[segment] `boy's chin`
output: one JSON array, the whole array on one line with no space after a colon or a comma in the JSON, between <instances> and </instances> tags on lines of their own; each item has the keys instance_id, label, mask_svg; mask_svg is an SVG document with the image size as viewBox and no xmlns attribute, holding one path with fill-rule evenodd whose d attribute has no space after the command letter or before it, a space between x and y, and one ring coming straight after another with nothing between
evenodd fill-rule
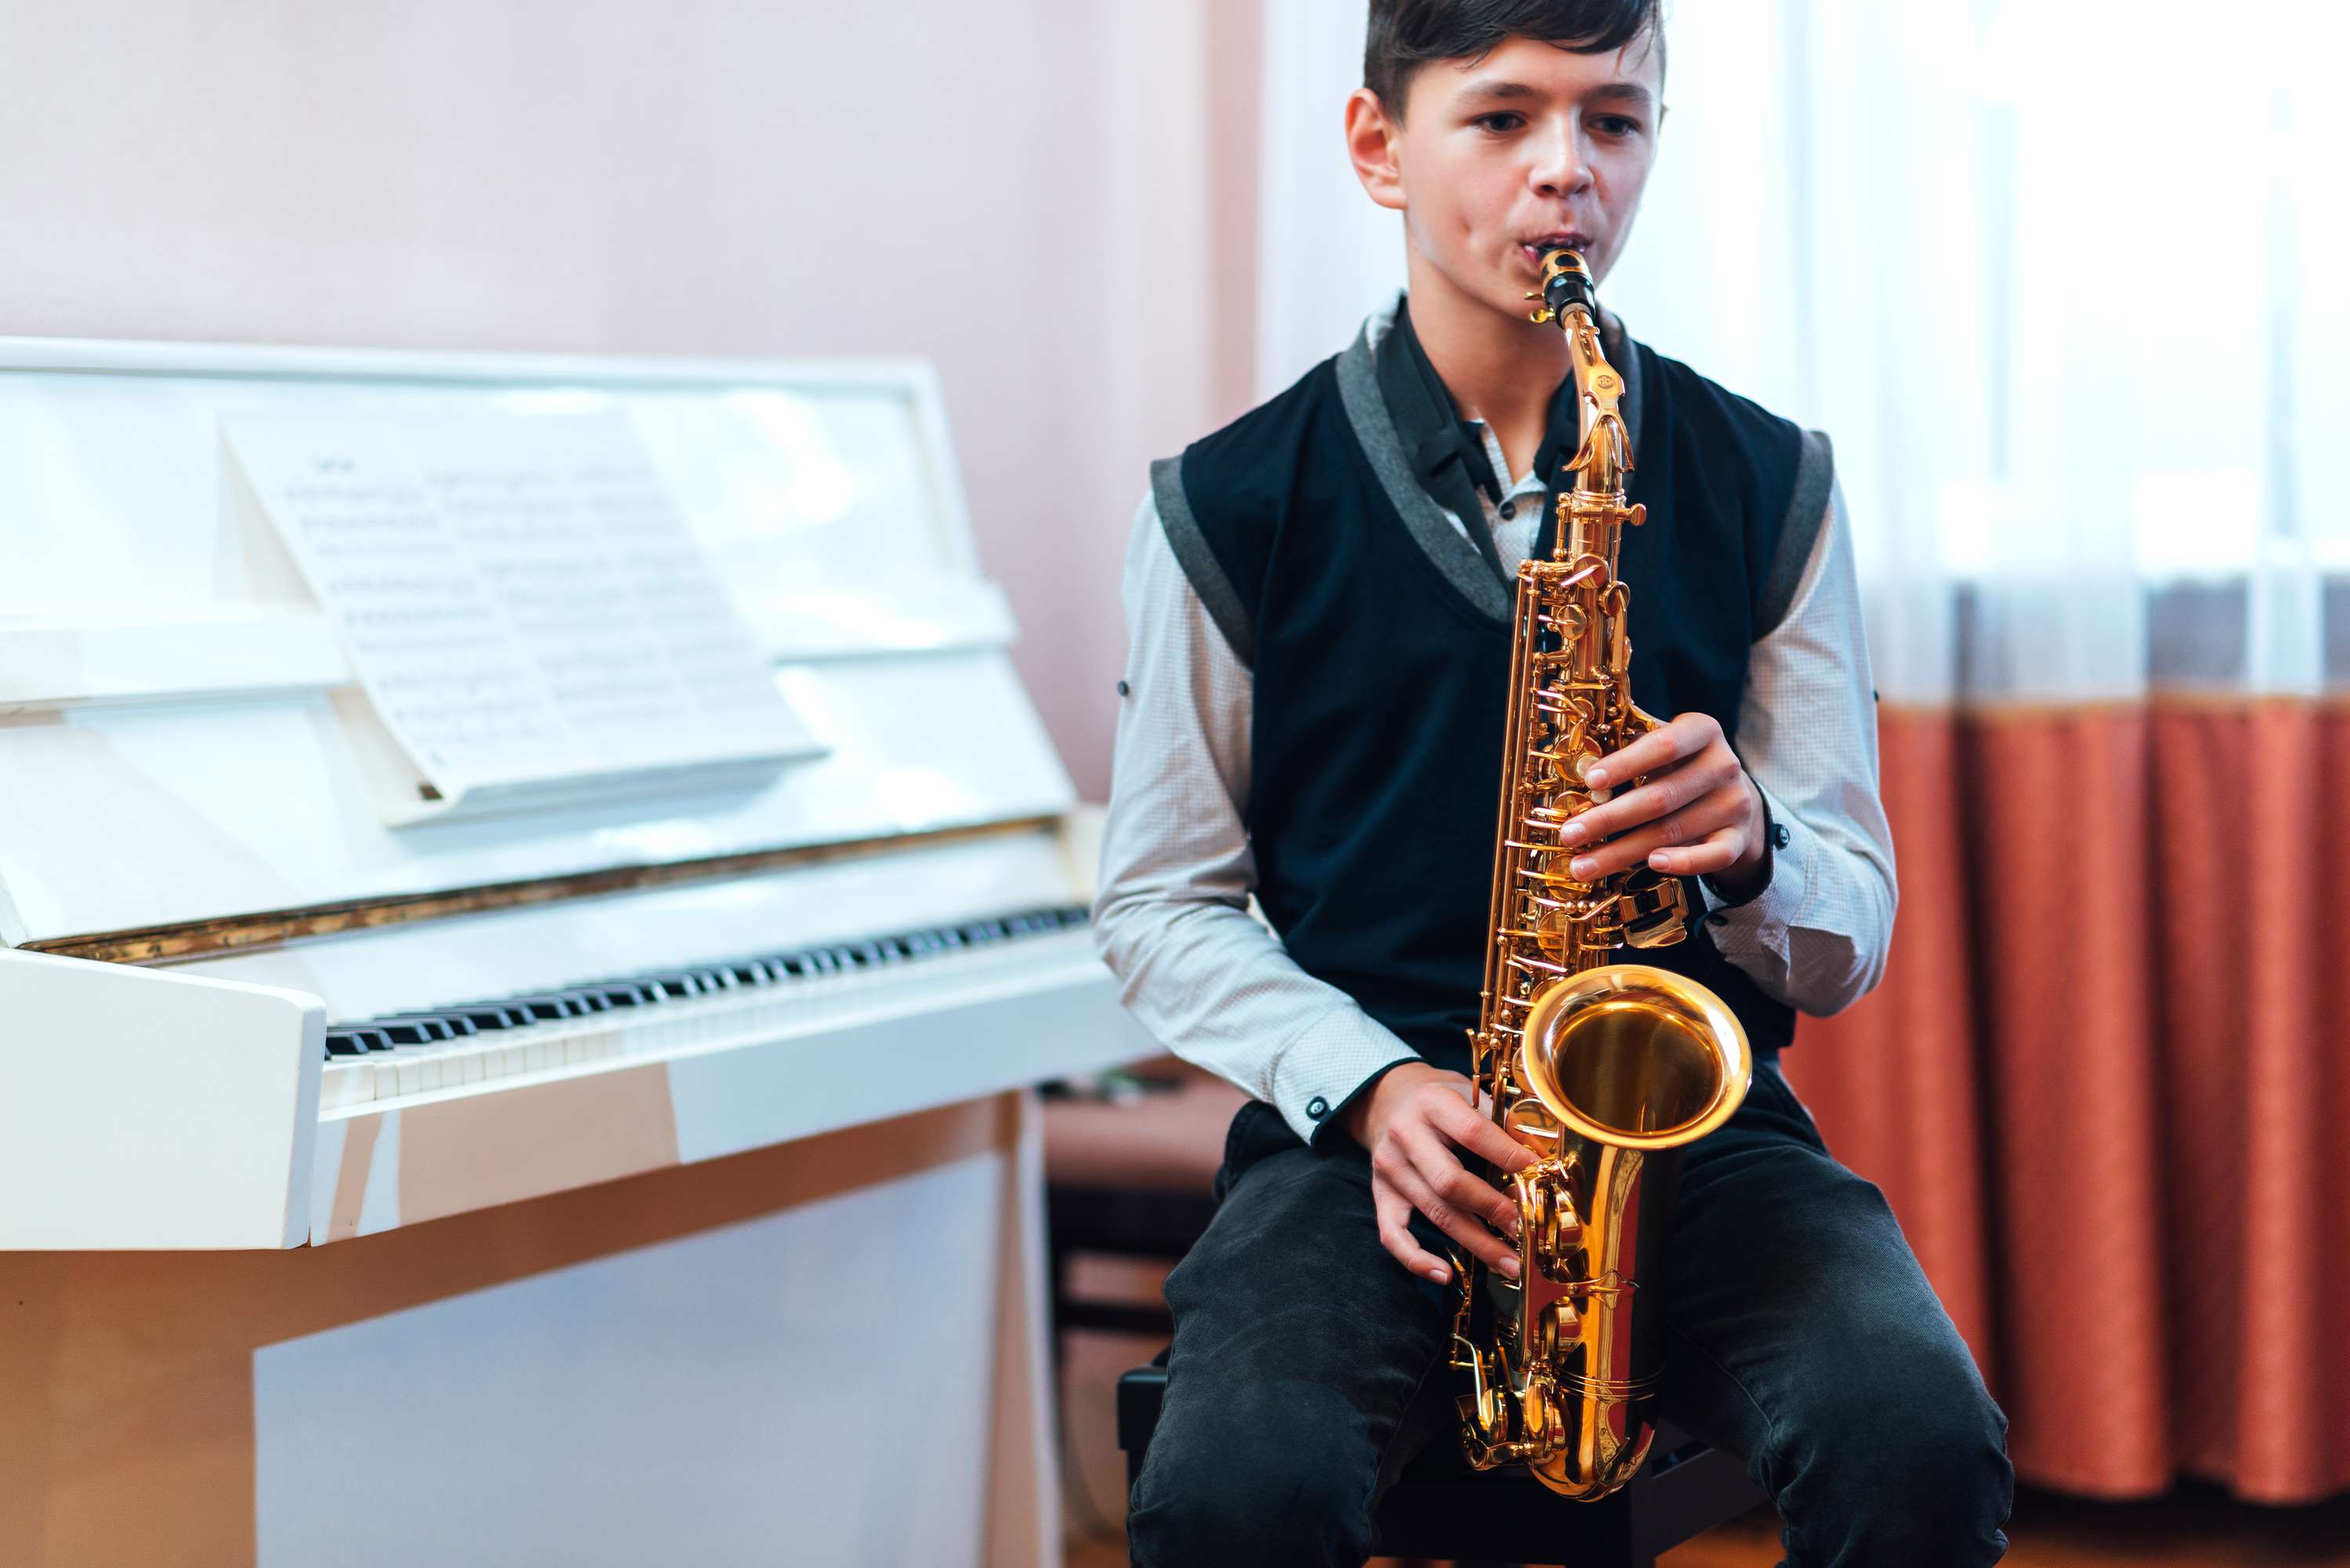
<instances>
[{"instance_id":1,"label":"boy's chin","mask_svg":"<svg viewBox=\"0 0 2350 1568\"><path fill-rule=\"evenodd\" d=\"M1509 275L1495 280L1492 285L1479 291L1480 301L1498 315L1516 322L1530 322L1534 305L1524 297L1534 287L1537 279L1533 274L1523 277Z\"/></svg>"}]
</instances>

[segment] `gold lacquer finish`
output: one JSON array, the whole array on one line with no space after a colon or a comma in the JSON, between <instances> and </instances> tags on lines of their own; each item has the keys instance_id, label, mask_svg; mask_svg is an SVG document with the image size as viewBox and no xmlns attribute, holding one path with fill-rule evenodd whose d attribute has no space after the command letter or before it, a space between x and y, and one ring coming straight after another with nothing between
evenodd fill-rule
<instances>
[{"instance_id":1,"label":"gold lacquer finish","mask_svg":"<svg viewBox=\"0 0 2350 1568\"><path fill-rule=\"evenodd\" d=\"M1585 1500L1604 1497L1632 1479L1648 1454L1661 1358L1663 1256L1683 1146L1722 1125L1745 1097L1752 1070L1743 1028L1718 995L1689 978L1623 957L1682 940L1688 918L1682 884L1643 867L1586 884L1572 877L1560 828L1609 794L1583 783L1591 765L1659 724L1630 700L1627 587L1616 576L1623 529L1644 521L1625 493L1633 453L1617 405L1624 385L1603 354L1591 278L1581 256L1562 249L1544 255L1537 322L1555 322L1568 339L1582 411L1581 441L1558 502L1557 544L1551 559L1525 561L1518 575L1502 798L1480 1025L1471 1037L1479 1091L1497 1121L1539 1158L1511 1179L1521 1222L1522 1282L1461 1260L1455 1364L1471 1378L1461 1401L1465 1448L1477 1468L1523 1462L1551 1490Z\"/></svg>"}]
</instances>

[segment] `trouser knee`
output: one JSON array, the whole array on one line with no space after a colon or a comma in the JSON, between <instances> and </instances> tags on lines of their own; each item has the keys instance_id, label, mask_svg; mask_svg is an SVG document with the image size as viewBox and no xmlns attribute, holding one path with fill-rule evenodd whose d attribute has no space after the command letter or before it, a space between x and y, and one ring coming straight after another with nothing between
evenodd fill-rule
<instances>
[{"instance_id":1,"label":"trouser knee","mask_svg":"<svg viewBox=\"0 0 2350 1568\"><path fill-rule=\"evenodd\" d=\"M1163 1419L1132 1496L1128 1522L1129 1550L1137 1568L1246 1568L1252 1564L1360 1564L1371 1552L1370 1494L1375 1459L1362 1436L1362 1419L1350 1407L1318 1386L1300 1384L1267 1389L1261 1397L1231 1400L1224 1410L1172 1425Z\"/></svg>"},{"instance_id":2,"label":"trouser knee","mask_svg":"<svg viewBox=\"0 0 2350 1568\"><path fill-rule=\"evenodd\" d=\"M1789 1516L1793 1563L1899 1564L1903 1568L1956 1568L1996 1562L2006 1549L2003 1529L2012 1501L2012 1475L2004 1443L2005 1419L1977 1383L1970 1393L1951 1389L1933 1400L1913 1397L1835 1422L1822 1421L1806 1445L1810 1459L1781 1505Z\"/></svg>"}]
</instances>

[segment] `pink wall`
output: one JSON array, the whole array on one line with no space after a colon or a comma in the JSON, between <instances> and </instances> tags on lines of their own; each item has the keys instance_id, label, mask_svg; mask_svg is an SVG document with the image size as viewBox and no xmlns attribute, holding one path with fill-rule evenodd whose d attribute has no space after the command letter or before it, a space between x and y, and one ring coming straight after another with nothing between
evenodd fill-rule
<instances>
[{"instance_id":1,"label":"pink wall","mask_svg":"<svg viewBox=\"0 0 2350 1568\"><path fill-rule=\"evenodd\" d=\"M984 559L1022 616L1021 667L1084 793L1104 793L1123 629L1115 595L1123 542L1149 456L1171 450L1245 403L1251 323L1257 0L1183 0L1148 7L1074 0L914 0L882 7L732 0L416 0L396 6L260 0L222 8L85 0L11 8L0 66L0 333L764 357L927 355L941 368Z\"/></svg>"}]
</instances>

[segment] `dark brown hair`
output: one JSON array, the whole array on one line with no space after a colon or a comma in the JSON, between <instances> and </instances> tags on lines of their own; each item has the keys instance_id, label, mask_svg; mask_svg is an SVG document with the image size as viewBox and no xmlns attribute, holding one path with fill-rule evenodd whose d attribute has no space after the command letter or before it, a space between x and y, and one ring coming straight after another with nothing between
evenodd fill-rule
<instances>
[{"instance_id":1,"label":"dark brown hair","mask_svg":"<svg viewBox=\"0 0 2350 1568\"><path fill-rule=\"evenodd\" d=\"M1420 67L1433 60L1478 59L1512 37L1534 38L1582 54L1616 52L1647 32L1661 61L1664 46L1662 0L1370 0L1364 60L1364 85L1378 96L1387 113L1400 120L1409 83Z\"/></svg>"}]
</instances>

